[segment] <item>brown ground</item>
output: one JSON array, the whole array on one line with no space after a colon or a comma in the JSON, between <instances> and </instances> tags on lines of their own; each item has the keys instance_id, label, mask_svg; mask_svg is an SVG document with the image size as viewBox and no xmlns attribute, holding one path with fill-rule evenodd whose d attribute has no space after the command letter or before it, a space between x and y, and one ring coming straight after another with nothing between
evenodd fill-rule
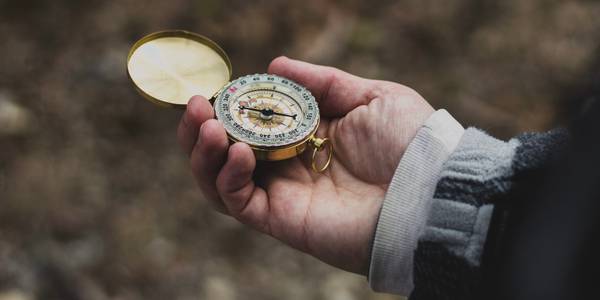
<instances>
[{"instance_id":1,"label":"brown ground","mask_svg":"<svg viewBox=\"0 0 600 300\"><path fill-rule=\"evenodd\" d=\"M557 103L564 87L574 84L587 70L590 62L599 56L597 49L600 38L600 3L593 1L491 1L483 0L441 1L425 0L403 1L216 1L150 1L134 0L112 1L18 1L0 0L0 300L36 299L388 299L392 297L370 293L364 278L334 269L245 228L230 219L211 211L198 195L185 158L177 148L174 131L181 111L160 109L142 100L134 91L125 74L125 57L131 43L146 33L167 28L181 28L202 33L219 42L230 55L236 76L265 71L270 60L280 54L338 67L363 76L401 82L416 89L437 107L445 107L466 125L476 125L504 138L524 130L541 130L555 125Z\"/></svg>"}]
</instances>

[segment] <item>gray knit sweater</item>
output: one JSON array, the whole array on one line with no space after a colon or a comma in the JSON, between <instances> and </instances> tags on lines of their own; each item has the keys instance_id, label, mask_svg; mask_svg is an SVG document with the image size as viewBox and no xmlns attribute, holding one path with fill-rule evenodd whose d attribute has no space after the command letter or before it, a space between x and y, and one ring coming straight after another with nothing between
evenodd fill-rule
<instances>
[{"instance_id":1,"label":"gray knit sweater","mask_svg":"<svg viewBox=\"0 0 600 300\"><path fill-rule=\"evenodd\" d=\"M477 129L471 128L465 130L444 110L437 112L429 119L408 148L398 168L387 193L379 219L373 243L369 280L372 288L377 291L395 293L408 296L412 299L465 299L470 297L481 280L481 261L495 203L513 188L519 173L536 168L546 162L556 148L560 146L566 135L561 131L523 135L506 142L496 139Z\"/></svg>"}]
</instances>

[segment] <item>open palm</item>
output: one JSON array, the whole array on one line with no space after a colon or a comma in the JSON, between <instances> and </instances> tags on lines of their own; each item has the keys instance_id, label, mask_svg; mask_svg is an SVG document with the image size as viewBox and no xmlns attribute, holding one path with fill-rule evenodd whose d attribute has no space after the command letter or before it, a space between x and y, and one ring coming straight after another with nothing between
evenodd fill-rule
<instances>
[{"instance_id":1,"label":"open palm","mask_svg":"<svg viewBox=\"0 0 600 300\"><path fill-rule=\"evenodd\" d=\"M219 122L214 120L213 109L203 97L193 97L179 125L178 138L183 148L189 153L193 172L204 195L224 211L242 222L283 241L332 265L357 273L366 274L371 241L384 195L405 149L419 128L433 111L424 99L411 89L396 83L363 79L333 68L314 65L281 57L271 63L269 73L287 77L307 87L320 103L321 121L317 136L331 138L335 152L330 167L324 173L314 173L310 166L310 154L279 162L256 162L254 155L248 145L241 143L229 145L225 131Z\"/></svg>"}]
</instances>

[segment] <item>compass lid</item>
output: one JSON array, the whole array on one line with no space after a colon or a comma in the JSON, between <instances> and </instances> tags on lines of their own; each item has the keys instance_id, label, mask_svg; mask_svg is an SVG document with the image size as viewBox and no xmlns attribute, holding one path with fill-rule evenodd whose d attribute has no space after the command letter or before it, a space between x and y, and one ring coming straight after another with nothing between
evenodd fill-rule
<instances>
[{"instance_id":1,"label":"compass lid","mask_svg":"<svg viewBox=\"0 0 600 300\"><path fill-rule=\"evenodd\" d=\"M127 72L137 89L144 97L153 102L164 106L179 107L185 106L191 97L195 95L201 95L208 99L212 97L225 85L229 82L232 72L231 63L225 52L213 41L203 36L183 30L173 30L153 33L142 38L134 44L129 53L127 61Z\"/></svg>"}]
</instances>

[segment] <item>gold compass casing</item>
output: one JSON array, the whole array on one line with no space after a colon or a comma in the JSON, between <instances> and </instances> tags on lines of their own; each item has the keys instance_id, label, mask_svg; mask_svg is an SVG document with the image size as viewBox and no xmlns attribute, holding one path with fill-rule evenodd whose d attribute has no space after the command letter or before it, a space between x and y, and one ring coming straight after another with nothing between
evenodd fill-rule
<instances>
[{"instance_id":1,"label":"gold compass casing","mask_svg":"<svg viewBox=\"0 0 600 300\"><path fill-rule=\"evenodd\" d=\"M198 34L183 30L170 30L152 33L138 40L132 47L127 58L127 73L139 93L148 100L158 105L167 107L184 108L192 96L201 95L212 102L223 88L230 82L232 73L231 63L225 52L214 42L208 38ZM317 125L307 137L298 142L278 147L261 147L249 144L258 160L276 161L294 157L304 152L310 144L313 148L313 169L318 172L325 170L331 160L332 148L329 142L329 157L324 167L315 167L315 153L325 148L320 145L326 140L314 138L318 127L318 114ZM228 136L231 142L236 141L228 131Z\"/></svg>"},{"instance_id":2,"label":"gold compass casing","mask_svg":"<svg viewBox=\"0 0 600 300\"><path fill-rule=\"evenodd\" d=\"M256 158L260 160L273 161L277 161L292 158L301 154L306 150L308 145L308 141L314 138L319 124L318 120L317 125L313 131L304 139L298 142L292 144L279 147L258 147L250 145L250 146L254 153ZM230 135L229 134L229 139L233 142L239 142Z\"/></svg>"}]
</instances>

